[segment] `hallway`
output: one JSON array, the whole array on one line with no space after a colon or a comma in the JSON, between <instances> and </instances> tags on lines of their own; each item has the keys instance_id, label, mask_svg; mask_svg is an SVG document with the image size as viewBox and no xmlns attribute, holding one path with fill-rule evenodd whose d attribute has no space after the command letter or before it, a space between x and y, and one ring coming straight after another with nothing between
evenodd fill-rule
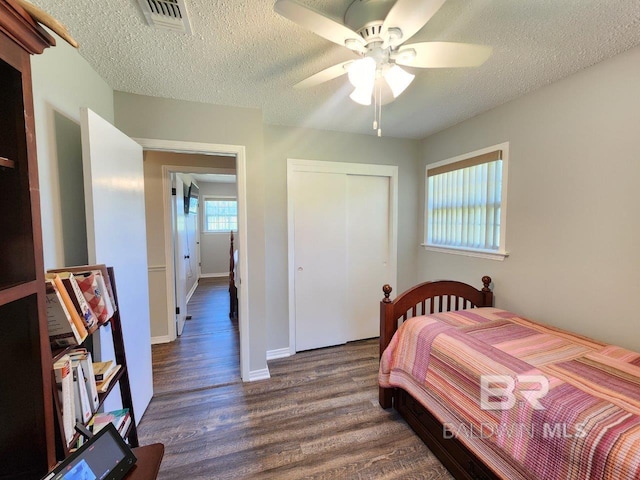
<instances>
[{"instance_id":1,"label":"hallway","mask_svg":"<svg viewBox=\"0 0 640 480\"><path fill-rule=\"evenodd\" d=\"M199 284L188 305L187 311L191 318L185 322L183 335L174 342L152 346L154 395L196 390L234 383L240 381L239 355L239 337L238 322L229 318L229 306L228 279L226 278L200 279Z\"/></svg>"}]
</instances>

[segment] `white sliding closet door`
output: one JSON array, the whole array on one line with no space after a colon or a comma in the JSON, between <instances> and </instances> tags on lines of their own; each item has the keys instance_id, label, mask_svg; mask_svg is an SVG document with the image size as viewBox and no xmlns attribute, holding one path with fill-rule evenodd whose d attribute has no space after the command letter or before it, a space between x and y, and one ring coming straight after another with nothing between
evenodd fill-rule
<instances>
[{"instance_id":1,"label":"white sliding closet door","mask_svg":"<svg viewBox=\"0 0 640 480\"><path fill-rule=\"evenodd\" d=\"M390 237L389 212L390 198L389 177L356 175L347 175L347 220L348 224L346 241L347 257L346 269L349 300L348 305L348 320L346 324L346 340L351 341L379 336L379 303L382 297L382 285L391 282L389 262L390 248Z\"/></svg>"},{"instance_id":2,"label":"white sliding closet door","mask_svg":"<svg viewBox=\"0 0 640 480\"><path fill-rule=\"evenodd\" d=\"M359 165L324 162L311 162L308 170L304 161L295 161L304 165L298 169L290 164L288 182L290 261L290 331L295 340L291 346L292 350L299 351L341 344L355 340L379 336L379 302L382 297L382 285L386 283L396 284L396 261L393 185L396 180L389 171L397 173L396 167ZM348 166L352 166L354 173L348 173ZM369 172L381 169L377 174Z\"/></svg>"},{"instance_id":3,"label":"white sliding closet door","mask_svg":"<svg viewBox=\"0 0 640 480\"><path fill-rule=\"evenodd\" d=\"M345 343L346 337L344 320L347 313L346 296L347 278L345 269L346 257L345 243L346 233L346 176L328 173L296 172L293 179L294 214L295 296L296 335L296 347L298 351Z\"/></svg>"}]
</instances>

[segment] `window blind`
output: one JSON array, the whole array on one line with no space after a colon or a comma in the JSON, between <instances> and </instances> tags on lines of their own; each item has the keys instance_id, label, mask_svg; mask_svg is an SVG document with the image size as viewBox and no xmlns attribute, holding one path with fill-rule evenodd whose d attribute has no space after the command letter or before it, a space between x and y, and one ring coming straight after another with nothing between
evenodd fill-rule
<instances>
[{"instance_id":1,"label":"window blind","mask_svg":"<svg viewBox=\"0 0 640 480\"><path fill-rule=\"evenodd\" d=\"M502 190L502 155L500 150L487 153L431 169L427 173L428 204L427 215L427 245L497 251L500 247L500 229Z\"/></svg>"}]
</instances>

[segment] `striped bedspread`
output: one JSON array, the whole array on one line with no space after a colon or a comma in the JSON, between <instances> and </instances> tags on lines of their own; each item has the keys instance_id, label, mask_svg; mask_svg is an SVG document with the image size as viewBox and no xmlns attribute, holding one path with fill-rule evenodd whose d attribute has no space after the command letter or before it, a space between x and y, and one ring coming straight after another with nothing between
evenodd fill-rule
<instances>
[{"instance_id":1,"label":"striped bedspread","mask_svg":"<svg viewBox=\"0 0 640 480\"><path fill-rule=\"evenodd\" d=\"M480 308L412 318L401 325L381 359L379 378L381 387L402 387L434 414L443 424L443 436L458 438L499 476L506 479L536 479L609 480L640 479L640 354L535 323L509 312L493 308Z\"/></svg>"}]
</instances>

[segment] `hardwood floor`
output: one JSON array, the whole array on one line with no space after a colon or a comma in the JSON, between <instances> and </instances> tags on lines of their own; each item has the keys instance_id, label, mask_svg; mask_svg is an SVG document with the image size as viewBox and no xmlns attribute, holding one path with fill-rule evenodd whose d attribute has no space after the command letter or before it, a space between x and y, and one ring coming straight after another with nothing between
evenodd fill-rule
<instances>
[{"instance_id":1,"label":"hardwood floor","mask_svg":"<svg viewBox=\"0 0 640 480\"><path fill-rule=\"evenodd\" d=\"M229 319L228 279L201 279L197 288L188 305L187 311L192 319L186 321L182 336L175 342L152 346L154 385L154 395L184 390L189 391L201 388L206 388L240 381L239 354L239 342L238 321Z\"/></svg>"},{"instance_id":2,"label":"hardwood floor","mask_svg":"<svg viewBox=\"0 0 640 480\"><path fill-rule=\"evenodd\" d=\"M242 384L239 376L237 325L229 320L226 285L201 282L189 306L193 318L187 323L182 337L173 344L153 346L155 395L139 426L141 444L163 442L166 448L159 479L450 479L449 474L395 412L382 410L377 403L377 340L360 341L341 346L298 353L294 356L268 362L272 379Z\"/></svg>"}]
</instances>

